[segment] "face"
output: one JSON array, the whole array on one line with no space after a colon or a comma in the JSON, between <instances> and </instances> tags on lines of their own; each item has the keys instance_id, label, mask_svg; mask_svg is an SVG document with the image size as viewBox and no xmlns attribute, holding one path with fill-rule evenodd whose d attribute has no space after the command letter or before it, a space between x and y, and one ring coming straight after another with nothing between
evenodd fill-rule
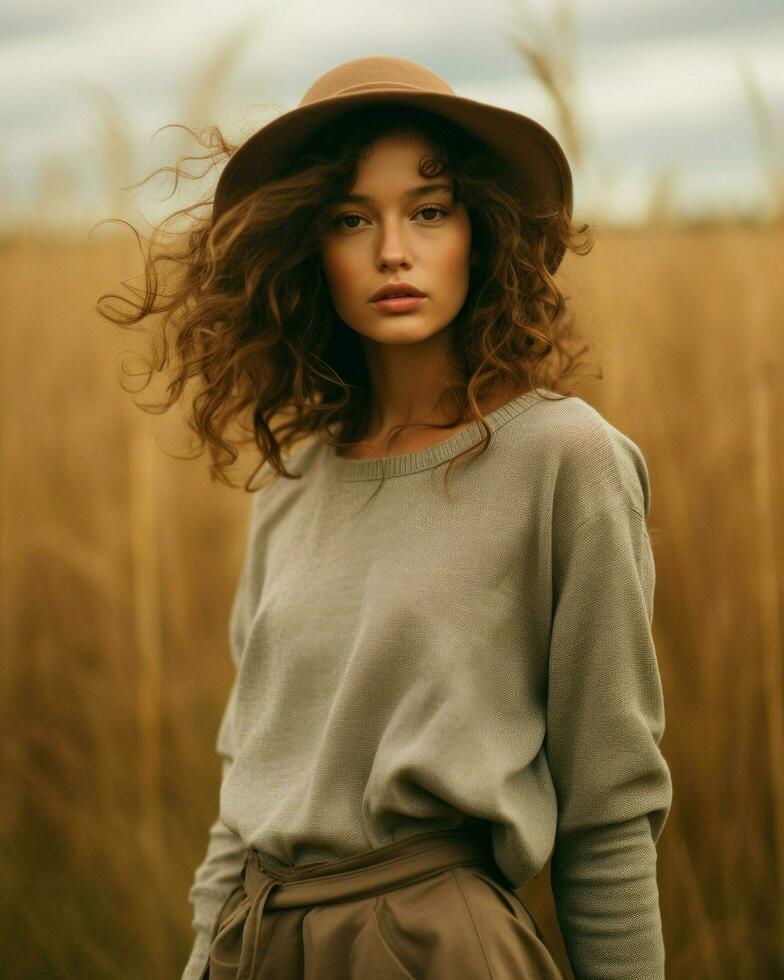
<instances>
[{"instance_id":1,"label":"face","mask_svg":"<svg viewBox=\"0 0 784 980\"><path fill-rule=\"evenodd\" d=\"M367 148L359 163L356 180L349 193L357 197L336 202L328 211L319 233L321 258L332 302L343 322L367 339L384 344L414 343L428 339L448 326L460 311L468 293L470 269L471 225L465 205L452 197L453 178L445 174L425 179L418 174L419 161L433 152L431 145L416 132L398 131L384 135ZM379 306L370 300L379 288L390 282L407 282L426 295L409 309L395 310Z\"/></svg>"}]
</instances>

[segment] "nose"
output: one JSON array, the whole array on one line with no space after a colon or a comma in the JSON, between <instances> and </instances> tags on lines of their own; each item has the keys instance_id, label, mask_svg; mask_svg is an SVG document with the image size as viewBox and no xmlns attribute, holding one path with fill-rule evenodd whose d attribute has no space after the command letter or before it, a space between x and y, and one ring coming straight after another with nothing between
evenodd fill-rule
<instances>
[{"instance_id":1,"label":"nose","mask_svg":"<svg viewBox=\"0 0 784 980\"><path fill-rule=\"evenodd\" d=\"M410 268L411 264L411 257L401 229L394 221L382 226L378 251L378 261L379 269L393 269L401 267Z\"/></svg>"}]
</instances>

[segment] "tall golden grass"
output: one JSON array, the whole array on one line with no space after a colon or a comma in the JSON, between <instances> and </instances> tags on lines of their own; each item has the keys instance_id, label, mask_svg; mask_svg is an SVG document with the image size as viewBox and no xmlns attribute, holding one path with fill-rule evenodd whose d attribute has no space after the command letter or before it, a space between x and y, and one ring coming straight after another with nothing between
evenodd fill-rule
<instances>
[{"instance_id":1,"label":"tall golden grass","mask_svg":"<svg viewBox=\"0 0 784 980\"><path fill-rule=\"evenodd\" d=\"M212 746L230 677L226 620L244 541L248 497L208 483L203 466L165 455L186 447L184 429L174 416L147 417L131 404L116 380L128 334L113 335L92 309L97 294L132 271L137 259L127 242L89 245L7 244L0 265L0 292L4 306L2 447L3 718L2 829L2 975L12 977L175 977L190 944L188 886L217 806L219 768ZM670 977L753 978L782 976L782 838L784 834L781 657L782 563L782 337L778 324L784 293L780 275L784 229L716 228L710 231L606 232L588 257L563 263L566 286L597 342L605 376L579 393L642 446L651 471L653 504L649 525L658 568L654 628L666 699L667 727L662 747L674 773L674 805L659 848L659 886ZM561 950L545 871L521 891Z\"/></svg>"}]
</instances>

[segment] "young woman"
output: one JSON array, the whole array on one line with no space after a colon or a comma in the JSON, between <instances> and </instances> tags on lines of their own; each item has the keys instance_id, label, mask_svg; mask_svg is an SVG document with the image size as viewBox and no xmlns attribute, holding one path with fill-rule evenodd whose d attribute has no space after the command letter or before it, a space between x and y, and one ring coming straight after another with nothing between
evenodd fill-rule
<instances>
[{"instance_id":1,"label":"young woman","mask_svg":"<svg viewBox=\"0 0 784 980\"><path fill-rule=\"evenodd\" d=\"M216 743L224 765L219 814L191 891L196 939L182 979L345 980L564 977L541 930L514 891L551 861L551 882L563 938L576 978L664 978L664 954L656 875L656 845L672 801L670 773L658 746L665 726L662 692L651 631L655 570L646 524L651 491L640 448L570 390L581 345L554 274L566 250L585 252L571 218L571 173L553 136L528 117L458 97L440 76L406 59L379 57L347 61L315 81L297 108L269 123L237 149L217 131L214 158L229 156L204 219L194 218L172 249L149 259L147 290L124 325L160 311L179 358L167 408L197 379L191 424L212 453L214 476L223 480L238 451L225 434L232 421L249 434L266 481L254 497L247 548L230 619L230 647L237 671ZM172 260L175 288L162 292L154 268ZM175 363L165 344L153 371ZM311 435L285 462L281 452Z\"/></svg>"}]
</instances>

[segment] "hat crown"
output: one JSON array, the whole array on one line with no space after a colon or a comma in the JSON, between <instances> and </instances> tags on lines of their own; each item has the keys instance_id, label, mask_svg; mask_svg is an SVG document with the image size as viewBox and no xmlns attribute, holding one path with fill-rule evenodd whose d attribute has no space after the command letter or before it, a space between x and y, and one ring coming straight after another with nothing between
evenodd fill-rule
<instances>
[{"instance_id":1,"label":"hat crown","mask_svg":"<svg viewBox=\"0 0 784 980\"><path fill-rule=\"evenodd\" d=\"M327 99L350 92L396 89L454 94L454 90L446 81L433 71L411 60L390 56L374 56L353 59L331 69L313 82L301 99L300 106Z\"/></svg>"}]
</instances>

